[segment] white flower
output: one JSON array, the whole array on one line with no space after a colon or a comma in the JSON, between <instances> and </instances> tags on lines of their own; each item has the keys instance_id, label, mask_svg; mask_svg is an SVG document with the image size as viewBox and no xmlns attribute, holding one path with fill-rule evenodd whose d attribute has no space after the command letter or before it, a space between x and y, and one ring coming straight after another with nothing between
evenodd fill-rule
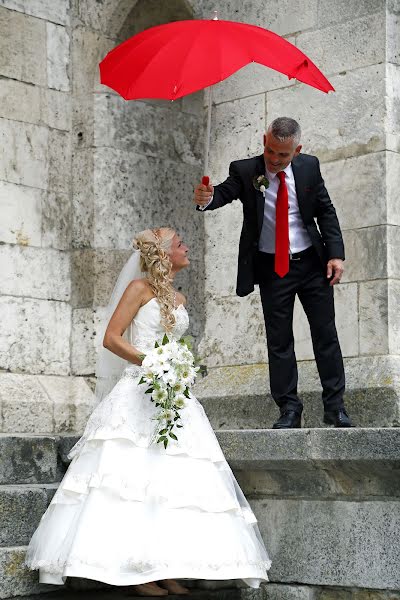
<instances>
[{"instance_id":1,"label":"white flower","mask_svg":"<svg viewBox=\"0 0 400 600\"><path fill-rule=\"evenodd\" d=\"M155 389L152 393L152 398L157 402L163 402L168 396L167 392L162 388L158 388L160 389Z\"/></svg>"},{"instance_id":2,"label":"white flower","mask_svg":"<svg viewBox=\"0 0 400 600\"><path fill-rule=\"evenodd\" d=\"M182 394L177 394L174 399L174 403L176 407L180 409L185 407L186 401L186 399L184 395Z\"/></svg>"},{"instance_id":3,"label":"white flower","mask_svg":"<svg viewBox=\"0 0 400 600\"><path fill-rule=\"evenodd\" d=\"M170 410L168 409L164 411L162 416L165 420L170 421L173 419L174 415L174 413Z\"/></svg>"},{"instance_id":4,"label":"white flower","mask_svg":"<svg viewBox=\"0 0 400 600\"><path fill-rule=\"evenodd\" d=\"M184 391L185 387L182 382L178 380L173 386L173 389L174 391L177 395L182 393Z\"/></svg>"},{"instance_id":5,"label":"white flower","mask_svg":"<svg viewBox=\"0 0 400 600\"><path fill-rule=\"evenodd\" d=\"M263 194L264 193L266 189L267 188L263 185L260 186L260 190Z\"/></svg>"}]
</instances>

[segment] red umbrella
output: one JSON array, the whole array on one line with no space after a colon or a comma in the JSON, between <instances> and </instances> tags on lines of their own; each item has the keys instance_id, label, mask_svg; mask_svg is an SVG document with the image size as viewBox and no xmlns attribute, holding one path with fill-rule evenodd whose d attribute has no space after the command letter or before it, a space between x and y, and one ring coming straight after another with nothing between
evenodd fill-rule
<instances>
[{"instance_id":1,"label":"red umbrella","mask_svg":"<svg viewBox=\"0 0 400 600\"><path fill-rule=\"evenodd\" d=\"M316 88L324 92L334 91L333 87L311 60L295 46L275 33L257 26L231 21L219 20L215 17L211 20L192 20L178 21L153 27L137 34L110 51L100 64L101 82L116 91L126 100L132 99L159 98L173 100L210 86L225 79L244 66L252 62L261 64ZM206 139L205 164L205 172L207 172L211 117L211 94L210 92Z\"/></svg>"},{"instance_id":2,"label":"red umbrella","mask_svg":"<svg viewBox=\"0 0 400 600\"><path fill-rule=\"evenodd\" d=\"M192 20L178 21L153 27L133 36L108 53L100 64L101 82L116 91L125 99L161 98L175 100L221 81L251 62L259 63L325 92L334 90L330 83L310 59L295 46L275 33L254 25L214 19L215 20Z\"/></svg>"}]
</instances>

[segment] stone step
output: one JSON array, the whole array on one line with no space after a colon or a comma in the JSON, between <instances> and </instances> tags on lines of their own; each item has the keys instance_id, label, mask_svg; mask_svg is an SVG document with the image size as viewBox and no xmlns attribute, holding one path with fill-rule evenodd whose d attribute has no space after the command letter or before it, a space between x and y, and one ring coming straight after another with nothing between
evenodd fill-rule
<instances>
[{"instance_id":1,"label":"stone step","mask_svg":"<svg viewBox=\"0 0 400 600\"><path fill-rule=\"evenodd\" d=\"M9 546L20 546L28 543L41 518L52 498L57 488L58 483L52 484L38 484L6 485L0 486L0 513L1 517L0 538L0 547Z\"/></svg>"},{"instance_id":2,"label":"stone step","mask_svg":"<svg viewBox=\"0 0 400 600\"><path fill-rule=\"evenodd\" d=\"M4 434L0 434L0 462L1 466L0 475L0 484L43 483L53 483L59 480L59 475L57 471L57 456L58 438L54 436L21 434L16 435Z\"/></svg>"},{"instance_id":3,"label":"stone step","mask_svg":"<svg viewBox=\"0 0 400 600\"><path fill-rule=\"evenodd\" d=\"M5 599L24 596L24 600L90 600L122 600L128 597L121 588L90 580L75 578L68 578L64 586L55 586L38 583L38 572L28 570L24 564L24 559L26 550L26 546L17 546L13 547L0 548L0 599ZM235 582L218 582L213 587L212 582L206 582L205 589L196 589L201 586L201 582L192 582L193 589L190 595L191 600L241 600L241 590L235 586ZM168 595L171 600L179 600L178 596ZM257 596L253 599L258 600Z\"/></svg>"}]
</instances>

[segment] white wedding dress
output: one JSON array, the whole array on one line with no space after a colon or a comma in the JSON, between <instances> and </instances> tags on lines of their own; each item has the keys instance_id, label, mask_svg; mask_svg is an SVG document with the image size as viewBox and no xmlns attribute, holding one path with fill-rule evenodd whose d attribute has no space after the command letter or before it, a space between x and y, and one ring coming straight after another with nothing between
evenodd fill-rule
<instances>
[{"instance_id":1,"label":"white wedding dress","mask_svg":"<svg viewBox=\"0 0 400 600\"><path fill-rule=\"evenodd\" d=\"M258 587L262 580L266 581L270 562L258 530L255 517L227 463L201 404L193 397L181 411L183 428L179 430L178 441L171 440L167 448L151 442L156 422L152 420L156 408L144 392L145 386L138 386L141 368L131 364L109 394L100 402L90 417L82 437L70 452L71 463L59 487L30 542L26 557L26 565L31 569L39 569L41 583L64 584L66 577L87 578L119 586L126 586L170 578L205 579L242 579L252 587ZM158 301L154 298L139 310L130 327L130 338L133 345L145 353L154 347L154 342L163 336ZM175 311L176 323L172 337L180 338L187 329L189 320L185 307L181 304Z\"/></svg>"}]
</instances>

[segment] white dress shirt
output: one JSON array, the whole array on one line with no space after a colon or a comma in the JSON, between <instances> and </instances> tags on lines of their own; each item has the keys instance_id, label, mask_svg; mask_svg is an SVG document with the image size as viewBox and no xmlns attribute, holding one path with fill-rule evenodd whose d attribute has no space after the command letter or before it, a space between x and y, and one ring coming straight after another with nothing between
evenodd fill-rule
<instances>
[{"instance_id":1,"label":"white dress shirt","mask_svg":"<svg viewBox=\"0 0 400 600\"><path fill-rule=\"evenodd\" d=\"M291 165L290 163L284 170L286 175L285 180L288 192L289 214L289 241L291 253L296 253L306 249L312 245L310 237L305 227L300 214L297 197L294 177ZM269 187L265 190L264 195L265 199L263 224L259 242L259 250L268 253L275 253L276 204L279 185L279 179L276 173L271 173L266 169L266 176L269 182Z\"/></svg>"}]
</instances>

